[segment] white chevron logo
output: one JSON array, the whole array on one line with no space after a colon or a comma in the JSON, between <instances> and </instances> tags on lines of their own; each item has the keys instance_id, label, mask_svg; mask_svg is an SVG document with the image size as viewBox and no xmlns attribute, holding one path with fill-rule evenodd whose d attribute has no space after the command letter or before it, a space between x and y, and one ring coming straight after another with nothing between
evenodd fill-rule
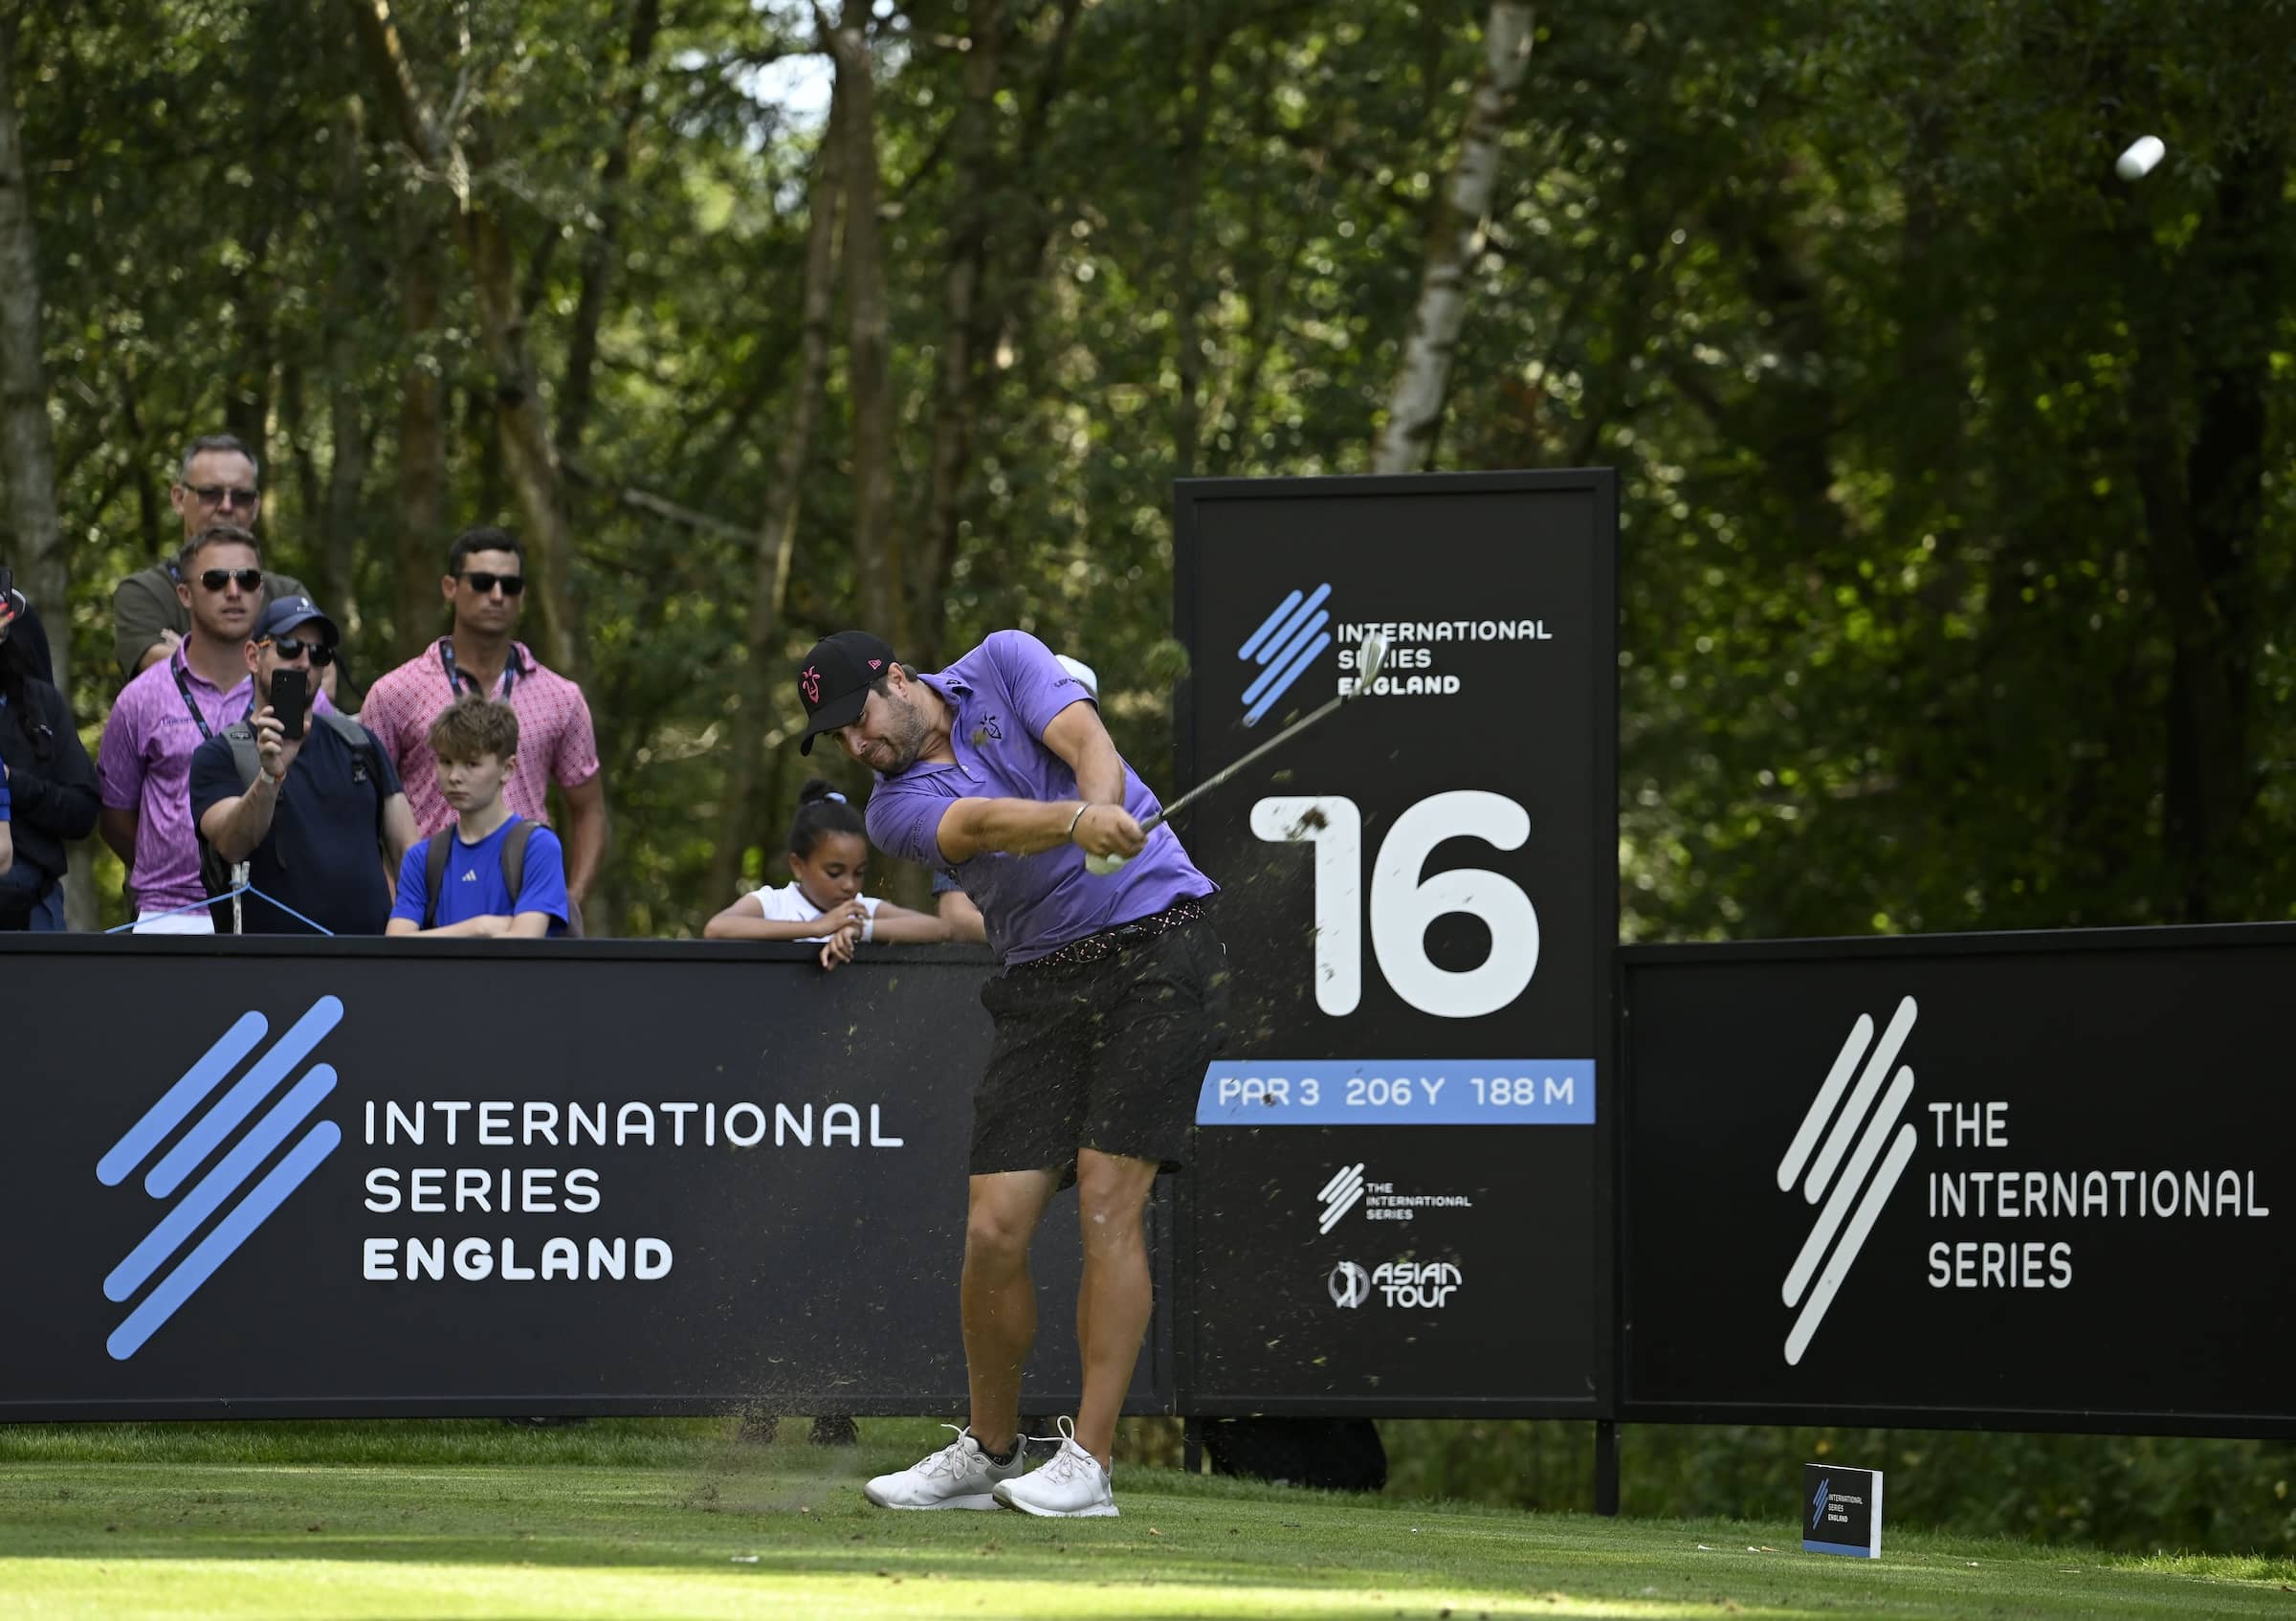
<instances>
[{"instance_id":1,"label":"white chevron logo","mask_svg":"<svg viewBox=\"0 0 2296 1621\"><path fill-rule=\"evenodd\" d=\"M1806 1203L1824 1206L1784 1280L1781 1295L1785 1306L1801 1308L1784 1343L1785 1362L1798 1366L1917 1144L1918 1131L1908 1122L1891 1134L1913 1090L1914 1077L1910 1065L1889 1073L1918 1014L1914 998L1903 998L1877 1044L1872 1016L1860 1014L1779 1165L1776 1178L1780 1191L1789 1191L1799 1179ZM1864 1059L1856 1087L1837 1117L1834 1110Z\"/></svg>"},{"instance_id":2,"label":"white chevron logo","mask_svg":"<svg viewBox=\"0 0 2296 1621\"><path fill-rule=\"evenodd\" d=\"M1322 1206L1318 1231L1327 1235L1351 1208L1361 1199L1365 1190L1364 1164L1358 1164L1340 1168L1316 1195Z\"/></svg>"}]
</instances>

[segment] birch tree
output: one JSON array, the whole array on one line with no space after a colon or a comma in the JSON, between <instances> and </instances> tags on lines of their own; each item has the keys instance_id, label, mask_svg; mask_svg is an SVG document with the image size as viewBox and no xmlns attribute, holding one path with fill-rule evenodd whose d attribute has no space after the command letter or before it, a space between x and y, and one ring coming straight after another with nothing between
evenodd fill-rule
<instances>
[{"instance_id":1,"label":"birch tree","mask_svg":"<svg viewBox=\"0 0 2296 1621\"><path fill-rule=\"evenodd\" d=\"M1468 279L1484 251L1504 127L1532 53L1534 9L1520 0L1494 0L1485 30L1485 63L1472 93L1458 157L1443 191L1411 329L1391 395L1386 423L1374 452L1373 472L1401 474L1424 467L1443 418L1453 354L1465 313Z\"/></svg>"}]
</instances>

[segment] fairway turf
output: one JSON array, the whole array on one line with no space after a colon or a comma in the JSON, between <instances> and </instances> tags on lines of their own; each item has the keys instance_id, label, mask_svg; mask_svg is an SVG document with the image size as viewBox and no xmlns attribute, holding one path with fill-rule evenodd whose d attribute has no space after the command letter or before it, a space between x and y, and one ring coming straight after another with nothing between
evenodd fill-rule
<instances>
[{"instance_id":1,"label":"fairway turf","mask_svg":"<svg viewBox=\"0 0 2296 1621\"><path fill-rule=\"evenodd\" d=\"M1117 1521L1034 1521L1009 1513L893 1514L869 1508L858 1494L866 1474L910 1462L944 1432L908 1420L867 1423L857 1451L737 1444L730 1421L605 1421L569 1430L526 1432L480 1423L12 1428L0 1431L0 1612L11 1617L563 1617L988 1615L1025 1617L1678 1615L2296 1616L2296 1567L2285 1562L2197 1557L2144 1559L1893 1532L1880 1564L1801 1555L1785 1514L1775 1523L1623 1521L1317 1494L1120 1467Z\"/></svg>"}]
</instances>

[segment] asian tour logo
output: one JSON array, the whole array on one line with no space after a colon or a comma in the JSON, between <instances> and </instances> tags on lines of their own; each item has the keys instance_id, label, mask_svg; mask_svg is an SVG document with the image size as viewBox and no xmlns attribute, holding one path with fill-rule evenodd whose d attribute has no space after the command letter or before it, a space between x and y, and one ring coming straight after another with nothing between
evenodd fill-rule
<instances>
[{"instance_id":1,"label":"asian tour logo","mask_svg":"<svg viewBox=\"0 0 2296 1621\"><path fill-rule=\"evenodd\" d=\"M344 1006L333 995L319 998L159 1158L143 1179L146 1193L162 1201L191 1186L102 1282L106 1299L123 1304L159 1277L105 1342L114 1360L129 1360L338 1147L342 1133L332 1121L319 1121L232 1205L231 1201L333 1091L338 1077L327 1064L313 1065L210 1166L192 1180L215 1150L247 1121L342 1017ZM252 1010L239 1017L100 1159L96 1174L104 1187L117 1187L138 1169L239 1067L270 1033L267 1017ZM225 1213L193 1243L188 1243L219 1210Z\"/></svg>"},{"instance_id":2,"label":"asian tour logo","mask_svg":"<svg viewBox=\"0 0 2296 1621\"><path fill-rule=\"evenodd\" d=\"M1913 1152L1919 1134L1910 1122L1891 1133L1911 1095L1915 1078L1910 1066L1898 1066L1885 1095L1881 1090L1917 1017L1917 1003L1910 996L1903 998L1877 1044L1871 1015L1860 1014L1778 1166L1776 1185L1786 1192L1800 1179L1805 1202L1825 1204L1781 1285L1783 1304L1801 1309L1784 1343L1785 1362L1798 1366ZM1856 1087L1836 1116L1836 1106L1864 1059Z\"/></svg>"},{"instance_id":3,"label":"asian tour logo","mask_svg":"<svg viewBox=\"0 0 2296 1621\"><path fill-rule=\"evenodd\" d=\"M1259 665L1260 673L1244 690L1245 726L1256 725L1334 640L1327 629L1332 615L1323 608L1333 589L1326 582L1308 594L1293 588L1240 648L1238 658Z\"/></svg>"}]
</instances>

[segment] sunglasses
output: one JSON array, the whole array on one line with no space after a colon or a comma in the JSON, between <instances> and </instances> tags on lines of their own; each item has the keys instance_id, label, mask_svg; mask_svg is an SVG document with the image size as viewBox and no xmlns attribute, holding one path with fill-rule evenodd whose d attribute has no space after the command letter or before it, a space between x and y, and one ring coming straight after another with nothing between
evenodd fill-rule
<instances>
[{"instance_id":1,"label":"sunglasses","mask_svg":"<svg viewBox=\"0 0 2296 1621\"><path fill-rule=\"evenodd\" d=\"M254 507L260 500L260 491L254 487L215 486L187 486L205 507Z\"/></svg>"},{"instance_id":2,"label":"sunglasses","mask_svg":"<svg viewBox=\"0 0 2296 1621\"><path fill-rule=\"evenodd\" d=\"M498 586L506 596L516 597L522 593L525 583L521 574L499 574L484 571L469 571L457 576L467 582L475 592L482 595L490 593Z\"/></svg>"},{"instance_id":3,"label":"sunglasses","mask_svg":"<svg viewBox=\"0 0 2296 1621\"><path fill-rule=\"evenodd\" d=\"M203 571L198 577L203 587L210 592L221 592L227 584L235 582L243 591L252 593L260 589L263 584L263 574L257 567L233 570L216 568Z\"/></svg>"},{"instance_id":4,"label":"sunglasses","mask_svg":"<svg viewBox=\"0 0 2296 1621\"><path fill-rule=\"evenodd\" d=\"M324 668L334 662L336 651L332 645L317 640L309 640L294 636L270 638L270 642L282 659L292 661L308 654L313 668Z\"/></svg>"}]
</instances>

